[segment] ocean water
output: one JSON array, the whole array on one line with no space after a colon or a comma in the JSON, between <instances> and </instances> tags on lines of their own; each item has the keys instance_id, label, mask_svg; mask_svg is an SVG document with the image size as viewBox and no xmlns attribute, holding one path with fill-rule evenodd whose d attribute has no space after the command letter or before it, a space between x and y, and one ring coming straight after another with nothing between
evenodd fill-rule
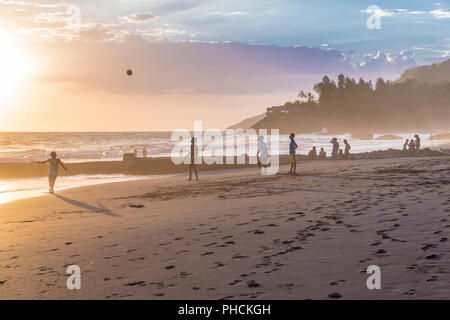
<instances>
[{"instance_id":1,"label":"ocean water","mask_svg":"<svg viewBox=\"0 0 450 320\"><path fill-rule=\"evenodd\" d=\"M56 151L59 158L68 163L72 162L121 160L124 153L132 152L136 148L140 154L145 147L149 157L168 157L178 141L171 141L171 132L82 132L80 133L0 133L0 162L27 162L48 159L50 151ZM348 139L352 147L352 152L364 152L392 148L401 149L405 139L413 137L414 133L399 133L403 140L373 140L369 141L352 139L350 135L336 135L341 144L343 139ZM316 146L319 150L322 146L329 153L331 149L330 141L332 136L313 134L300 134L296 136L296 141L299 146L298 153L307 154L311 147ZM446 141L429 140L430 134L423 134L421 138L421 143L423 147L439 148ZM281 154L287 154L289 142L288 135L281 135L279 149Z\"/></svg>"},{"instance_id":2,"label":"ocean water","mask_svg":"<svg viewBox=\"0 0 450 320\"><path fill-rule=\"evenodd\" d=\"M26 162L47 160L51 151L56 151L59 156L65 163L91 161L102 161L121 160L124 154L137 149L140 156L143 148L146 148L149 157L168 157L178 141L171 141L171 132L79 132L75 133L0 133L0 162ZM0 204L10 201L48 193L48 184L46 176L41 178L19 179L0 179ZM56 185L57 190L96 184L150 178L156 177L117 175L79 175L79 176L59 177ZM398 133L402 140L371 140L371 141L352 139L350 135L340 135L336 136L341 144L343 139L347 139L352 147L351 152L356 153L392 148L401 149L406 138L412 138L414 133ZM296 153L307 154L312 147L316 146L319 151L322 146L329 156L331 149L331 136L316 134L298 134L295 139L299 147ZM421 147L429 147L433 149L439 149L441 145L448 145L449 141L429 140L430 134L421 134ZM289 139L287 135L281 135L279 142L279 154L288 154ZM266 139L268 143L270 148L270 139ZM255 145L252 149L256 153Z\"/></svg>"}]
</instances>

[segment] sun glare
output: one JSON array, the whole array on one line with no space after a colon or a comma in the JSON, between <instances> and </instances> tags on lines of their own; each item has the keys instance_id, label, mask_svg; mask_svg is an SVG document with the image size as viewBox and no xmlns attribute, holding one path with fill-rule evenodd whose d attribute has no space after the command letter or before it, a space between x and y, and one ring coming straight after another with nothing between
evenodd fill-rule
<instances>
[{"instance_id":1,"label":"sun glare","mask_svg":"<svg viewBox=\"0 0 450 320\"><path fill-rule=\"evenodd\" d=\"M12 37L6 33L0 30L0 68L1 72L0 77L0 110L6 107L6 102L20 90L20 86L28 75L32 74L35 70L35 66L32 60L28 55Z\"/></svg>"}]
</instances>

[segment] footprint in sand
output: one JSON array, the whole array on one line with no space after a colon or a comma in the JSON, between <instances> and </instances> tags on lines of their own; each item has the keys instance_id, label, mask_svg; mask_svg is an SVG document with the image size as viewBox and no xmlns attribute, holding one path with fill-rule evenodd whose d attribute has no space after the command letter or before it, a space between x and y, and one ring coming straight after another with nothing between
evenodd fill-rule
<instances>
[{"instance_id":1,"label":"footprint in sand","mask_svg":"<svg viewBox=\"0 0 450 320\"><path fill-rule=\"evenodd\" d=\"M153 294L154 296L161 297L165 295L165 293L157 293Z\"/></svg>"},{"instance_id":2,"label":"footprint in sand","mask_svg":"<svg viewBox=\"0 0 450 320\"><path fill-rule=\"evenodd\" d=\"M254 288L262 286L254 280L249 280L248 282L247 280L247 286L250 288Z\"/></svg>"},{"instance_id":3,"label":"footprint in sand","mask_svg":"<svg viewBox=\"0 0 450 320\"><path fill-rule=\"evenodd\" d=\"M342 297L342 295L337 292L336 292L329 294L328 297L334 299L338 299Z\"/></svg>"},{"instance_id":4,"label":"footprint in sand","mask_svg":"<svg viewBox=\"0 0 450 320\"><path fill-rule=\"evenodd\" d=\"M129 207L136 208L143 208L146 207L142 204L129 204Z\"/></svg>"},{"instance_id":5,"label":"footprint in sand","mask_svg":"<svg viewBox=\"0 0 450 320\"><path fill-rule=\"evenodd\" d=\"M126 286L146 286L146 282L144 281L137 281L133 282L129 282L123 285Z\"/></svg>"},{"instance_id":6,"label":"footprint in sand","mask_svg":"<svg viewBox=\"0 0 450 320\"><path fill-rule=\"evenodd\" d=\"M257 229L255 230L248 231L248 233L259 234L264 234L265 232L261 230Z\"/></svg>"},{"instance_id":7,"label":"footprint in sand","mask_svg":"<svg viewBox=\"0 0 450 320\"><path fill-rule=\"evenodd\" d=\"M337 281L331 282L330 285L333 286L335 286L343 283L347 280L339 280Z\"/></svg>"},{"instance_id":8,"label":"footprint in sand","mask_svg":"<svg viewBox=\"0 0 450 320\"><path fill-rule=\"evenodd\" d=\"M425 245L421 248L424 252L425 251L431 248L435 248L439 245L433 244L423 244Z\"/></svg>"},{"instance_id":9,"label":"footprint in sand","mask_svg":"<svg viewBox=\"0 0 450 320\"><path fill-rule=\"evenodd\" d=\"M403 293L406 295L415 295L416 294L416 290L414 289L410 289L407 291Z\"/></svg>"}]
</instances>

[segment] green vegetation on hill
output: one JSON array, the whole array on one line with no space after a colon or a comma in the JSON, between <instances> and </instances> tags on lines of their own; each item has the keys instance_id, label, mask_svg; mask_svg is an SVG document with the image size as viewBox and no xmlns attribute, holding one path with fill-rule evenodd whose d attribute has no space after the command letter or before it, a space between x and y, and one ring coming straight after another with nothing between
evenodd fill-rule
<instances>
[{"instance_id":1,"label":"green vegetation on hill","mask_svg":"<svg viewBox=\"0 0 450 320\"><path fill-rule=\"evenodd\" d=\"M299 92L300 100L285 103L284 105L267 108L266 117L253 126L257 129L264 128L278 128L282 133L293 132L318 132L325 128L331 133L353 133L372 132L383 133L398 132L411 130L415 132L443 130L447 129L450 117L450 82L429 83L408 79L403 82L398 81L393 82L378 78L375 84L370 81L366 82L362 78L358 81L340 74L336 82L325 76L322 81L314 85L315 97L312 92Z\"/></svg>"},{"instance_id":2,"label":"green vegetation on hill","mask_svg":"<svg viewBox=\"0 0 450 320\"><path fill-rule=\"evenodd\" d=\"M450 59L437 64L427 65L409 69L404 72L400 77L399 81L406 81L407 79L414 80L420 83L436 84L444 82L450 82Z\"/></svg>"}]
</instances>

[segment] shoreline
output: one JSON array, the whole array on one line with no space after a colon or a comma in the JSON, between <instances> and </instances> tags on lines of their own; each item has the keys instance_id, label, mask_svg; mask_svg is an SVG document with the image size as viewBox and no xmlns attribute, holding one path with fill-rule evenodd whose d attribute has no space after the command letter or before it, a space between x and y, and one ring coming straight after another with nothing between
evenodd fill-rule
<instances>
[{"instance_id":1,"label":"shoreline","mask_svg":"<svg viewBox=\"0 0 450 320\"><path fill-rule=\"evenodd\" d=\"M76 186L65 186L59 187L57 182L56 189L58 192L68 190L84 188L92 186L114 184L127 183L131 181L142 181L158 179L167 179L179 177L183 177L188 175L188 171L187 165L180 165L184 169L172 174L163 173L152 175L134 175L125 176L117 181L111 181L88 183ZM389 159L393 160L408 159L420 159L423 157L401 156L386 156L385 150L359 154L349 159L334 160L330 159L322 160L308 160L306 156L300 155L296 155L297 161L297 169L301 170L301 164L308 164L332 162L339 162L369 160L374 160ZM42 188L29 190L7 191L0 193L0 206L4 204L31 198L48 196L47 188L47 180L43 181ZM200 178L206 175L217 175L225 172L229 173L238 172L253 172L259 176L257 165L204 165L200 166L199 173ZM280 168L289 165L288 156L280 156ZM450 155L441 153L429 157L446 157ZM70 177L74 177L77 175L60 175L59 180ZM374 154L378 154L378 157L374 157ZM280 171L276 174L283 174ZM40 176L41 179L47 176ZM148 160L153 158L148 158L143 160ZM17 194L22 192L22 195Z\"/></svg>"},{"instance_id":2,"label":"shoreline","mask_svg":"<svg viewBox=\"0 0 450 320\"><path fill-rule=\"evenodd\" d=\"M175 165L169 157L149 157L147 158L137 158L131 161L98 161L67 163L68 173L60 169L60 176L65 176L105 174L146 175L155 175L185 173L188 167L187 164ZM0 162L0 178L21 178L46 177L48 172L48 166L36 163L10 162ZM412 156L398 149L388 149L359 153L351 153L350 160L365 159L394 158L406 158ZM255 168L257 164L249 164L249 158L246 156L245 164L236 164L236 158L233 164L216 164L208 165L204 163L196 166L199 171L224 170L243 168ZM424 148L417 154L413 157L436 156L450 156L449 153ZM280 165L289 164L289 159L288 155L279 155L279 161ZM308 161L306 155L297 154L296 158L298 162L303 161ZM324 161L331 160L328 156L326 160L310 160L313 161ZM224 157L223 163L225 163Z\"/></svg>"},{"instance_id":3,"label":"shoreline","mask_svg":"<svg viewBox=\"0 0 450 320\"><path fill-rule=\"evenodd\" d=\"M87 162L83 163L67 164L72 174L67 174L61 170L61 174L59 180L66 178L76 177L79 175L106 175L106 180L108 174L123 174L124 178L116 179L120 181L91 181L81 185L58 187L58 181L56 185L56 190L64 190L88 187L91 185L100 185L114 183L124 183L135 180L147 180L160 179L168 177L187 176L188 172L188 166L183 164L178 166L174 165L169 158L139 158L131 162L123 161L119 161L105 162L110 165L99 167L99 162ZM308 160L306 156L302 155L296 155L297 161L297 166L300 170L302 164L311 164L324 162L387 159L420 159L424 157L446 157L450 154L425 149L421 150L422 155L413 157L398 150L390 149L388 150L376 151L357 154L352 154L350 159L332 160L333 159L319 160ZM4 163L0 163L0 178L14 179L17 178L25 179L30 178L42 178L46 177L47 170L46 166L31 164L25 165L34 165L34 169L39 171L33 171L30 176L12 176L15 170L20 170L24 168L24 163ZM0 193L0 205L14 201L47 195L47 181L42 181L42 187L30 190L13 190ZM251 169L257 174L258 166L253 164L235 165L218 165L216 164L210 165L203 164L198 166L199 175L211 174L234 171L242 172L246 169ZM280 167L284 166L289 164L288 156L280 156ZM101 167L103 172L97 172ZM9 170L4 172L5 167ZM22 170L20 174L25 174ZM6 177L1 175L6 173ZM26 174L31 171L25 171Z\"/></svg>"}]
</instances>

